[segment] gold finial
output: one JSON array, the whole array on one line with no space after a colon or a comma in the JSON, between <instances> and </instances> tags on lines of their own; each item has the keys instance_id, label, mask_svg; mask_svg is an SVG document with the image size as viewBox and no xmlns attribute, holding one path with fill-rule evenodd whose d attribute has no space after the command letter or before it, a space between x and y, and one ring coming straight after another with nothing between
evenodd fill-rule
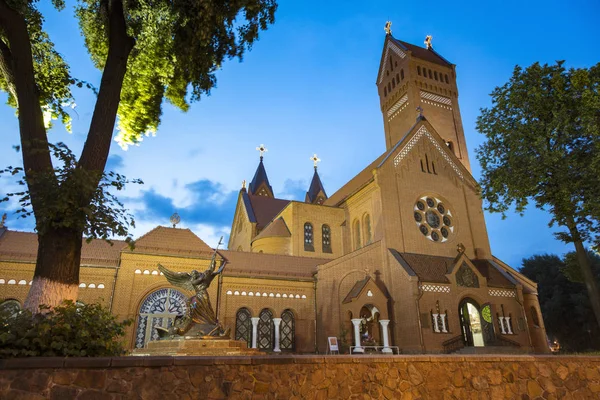
<instances>
[{"instance_id":1,"label":"gold finial","mask_svg":"<svg viewBox=\"0 0 600 400\"><path fill-rule=\"evenodd\" d=\"M246 189L246 180L243 180L242 183L242 189Z\"/></svg>"},{"instance_id":2,"label":"gold finial","mask_svg":"<svg viewBox=\"0 0 600 400\"><path fill-rule=\"evenodd\" d=\"M316 154L315 154L309 159L312 160L314 164L314 168L317 169L318 162L319 162L322 160L318 158Z\"/></svg>"},{"instance_id":3,"label":"gold finial","mask_svg":"<svg viewBox=\"0 0 600 400\"><path fill-rule=\"evenodd\" d=\"M433 49L432 44L432 37L431 35L427 35L424 42L428 50L429 49Z\"/></svg>"},{"instance_id":4,"label":"gold finial","mask_svg":"<svg viewBox=\"0 0 600 400\"><path fill-rule=\"evenodd\" d=\"M392 22L390 21L386 21L384 29L386 33L386 35L390 35L392 34L391 25L392 27Z\"/></svg>"},{"instance_id":5,"label":"gold finial","mask_svg":"<svg viewBox=\"0 0 600 400\"><path fill-rule=\"evenodd\" d=\"M264 153L268 151L264 144L259 145L261 146L256 147L256 150L260 152L260 158L262 161Z\"/></svg>"},{"instance_id":6,"label":"gold finial","mask_svg":"<svg viewBox=\"0 0 600 400\"><path fill-rule=\"evenodd\" d=\"M466 249L464 245L461 243L460 242L457 246L457 251L459 254L463 254L464 253Z\"/></svg>"},{"instance_id":7,"label":"gold finial","mask_svg":"<svg viewBox=\"0 0 600 400\"><path fill-rule=\"evenodd\" d=\"M4 228L5 227L5 223L7 218L7 214L5 212L2 216L0 223L0 228Z\"/></svg>"}]
</instances>

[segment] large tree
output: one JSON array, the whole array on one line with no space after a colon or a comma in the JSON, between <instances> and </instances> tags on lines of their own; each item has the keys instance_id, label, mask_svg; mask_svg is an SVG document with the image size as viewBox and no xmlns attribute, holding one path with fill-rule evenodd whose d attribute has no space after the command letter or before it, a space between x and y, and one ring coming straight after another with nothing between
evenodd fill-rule
<instances>
[{"instance_id":1,"label":"large tree","mask_svg":"<svg viewBox=\"0 0 600 400\"><path fill-rule=\"evenodd\" d=\"M600 350L600 328L596 322L585 286L581 283L572 280L570 276L575 270L570 267L571 260L576 258L574 251L561 258L555 255L537 255L524 259L520 272L538 283L538 295L545 327L548 335L559 342L562 350L569 352L595 350ZM593 253L589 253L595 277L600 278L600 257Z\"/></svg>"},{"instance_id":2,"label":"large tree","mask_svg":"<svg viewBox=\"0 0 600 400\"><path fill-rule=\"evenodd\" d=\"M584 243L598 244L600 229L600 63L590 68L566 69L561 61L553 65L542 65L536 63L525 69L517 66L508 82L492 91L492 106L482 110L477 120L477 130L486 136L487 140L476 152L483 170L481 180L482 196L487 202L487 210L505 213L514 206L519 213L523 213L529 203L533 202L536 207L547 210L552 216L550 225L556 224L565 229L555 235L562 241L573 243L581 272L597 322L600 324L600 295L597 281L594 277Z\"/></svg>"},{"instance_id":3,"label":"large tree","mask_svg":"<svg viewBox=\"0 0 600 400\"><path fill-rule=\"evenodd\" d=\"M74 9L89 53L96 67L103 72L85 144L78 159L63 168L53 167L53 148L47 137L50 120L60 118L68 129L70 122L68 108L73 102L72 85L82 86L88 84L71 76L68 64L56 50L49 36L43 29L43 14L34 0L0 0L0 88L8 93L8 103L17 108L25 179L28 189L25 201L31 204L38 234L38 252L34 278L25 306L35 311L39 304L55 305L65 299L76 299L78 286L82 235L107 237L113 225L105 224L100 231L93 225L94 199L98 192L118 116L118 140L123 146L138 142L143 135L156 130L159 124L163 99L185 111L190 103L210 92L216 82L214 73L226 59L241 56L274 20L277 0L79 0ZM52 0L53 5L61 11L65 5L64 0Z\"/></svg>"}]
</instances>

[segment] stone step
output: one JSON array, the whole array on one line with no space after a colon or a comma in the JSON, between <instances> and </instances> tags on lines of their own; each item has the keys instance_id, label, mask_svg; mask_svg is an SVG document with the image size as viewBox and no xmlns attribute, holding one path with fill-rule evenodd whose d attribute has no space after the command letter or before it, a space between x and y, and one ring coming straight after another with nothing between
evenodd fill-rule
<instances>
[{"instance_id":1,"label":"stone step","mask_svg":"<svg viewBox=\"0 0 600 400\"><path fill-rule=\"evenodd\" d=\"M146 348L142 349L135 349L132 354L135 355L161 355L170 356L183 355L206 356L224 356L247 355L256 355L261 353L256 349L251 349L247 348L247 343L243 341L224 339L206 339L195 338L191 339L167 340L152 341L148 343Z\"/></svg>"},{"instance_id":2,"label":"stone step","mask_svg":"<svg viewBox=\"0 0 600 400\"><path fill-rule=\"evenodd\" d=\"M464 347L452 354L526 354L528 353L527 349L513 346L485 346L481 347Z\"/></svg>"}]
</instances>

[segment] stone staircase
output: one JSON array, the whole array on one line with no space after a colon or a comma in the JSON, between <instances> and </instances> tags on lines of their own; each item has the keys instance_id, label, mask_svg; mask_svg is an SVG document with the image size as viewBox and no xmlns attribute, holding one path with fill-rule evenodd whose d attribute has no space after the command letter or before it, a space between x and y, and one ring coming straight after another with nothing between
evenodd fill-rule
<instances>
[{"instance_id":1,"label":"stone staircase","mask_svg":"<svg viewBox=\"0 0 600 400\"><path fill-rule=\"evenodd\" d=\"M228 356L251 355L258 355L262 353L257 349L248 348L246 342L237 340L221 339L186 339L181 339L152 341L148 343L146 348L140 349L135 349L131 354L135 356Z\"/></svg>"},{"instance_id":2,"label":"stone staircase","mask_svg":"<svg viewBox=\"0 0 600 400\"><path fill-rule=\"evenodd\" d=\"M486 346L484 347L464 347L458 350L451 353L455 355L486 354L525 354L529 353L526 349L522 347L510 346Z\"/></svg>"}]
</instances>

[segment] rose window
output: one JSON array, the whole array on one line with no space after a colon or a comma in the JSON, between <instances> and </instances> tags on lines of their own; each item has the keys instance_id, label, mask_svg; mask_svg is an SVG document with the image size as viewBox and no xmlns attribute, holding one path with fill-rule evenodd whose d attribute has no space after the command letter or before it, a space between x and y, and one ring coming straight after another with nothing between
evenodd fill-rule
<instances>
[{"instance_id":1,"label":"rose window","mask_svg":"<svg viewBox=\"0 0 600 400\"><path fill-rule=\"evenodd\" d=\"M435 242L443 242L447 241L450 235L454 233L453 216L449 208L439 199L433 196L429 197L426 196L419 199L414 206L414 218L421 233L429 239Z\"/></svg>"}]
</instances>

